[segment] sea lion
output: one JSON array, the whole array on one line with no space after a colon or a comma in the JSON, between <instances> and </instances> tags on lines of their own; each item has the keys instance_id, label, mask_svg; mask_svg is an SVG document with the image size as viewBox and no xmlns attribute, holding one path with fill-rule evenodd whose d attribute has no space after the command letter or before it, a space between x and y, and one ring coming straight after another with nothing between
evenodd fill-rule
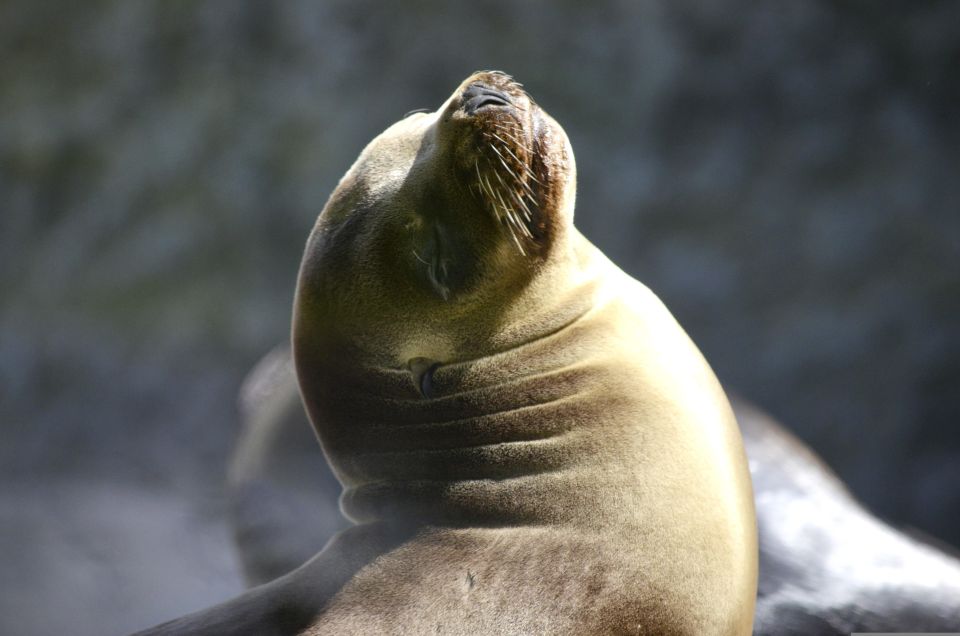
<instances>
[{"instance_id":1,"label":"sea lion","mask_svg":"<svg viewBox=\"0 0 960 636\"><path fill-rule=\"evenodd\" d=\"M759 585L753 636L796 634L845 635L856 632L960 632L960 563L954 554L889 526L861 506L827 465L784 427L756 406L735 397L731 401L741 429L751 471L760 541ZM250 372L241 393L242 424L230 472L231 498L239 552L249 584L259 584L294 569L321 548L333 532L317 531L343 523L336 501L340 486L317 445L296 389L296 378L288 346L279 346Z\"/></svg>"},{"instance_id":2,"label":"sea lion","mask_svg":"<svg viewBox=\"0 0 960 636\"><path fill-rule=\"evenodd\" d=\"M851 494L840 480L814 453L767 414L742 400L733 400L751 464L760 537L760 574L755 626L755 636L787 634L845 635L854 632L960 632L960 561L932 545L905 534L870 514Z\"/></svg>"},{"instance_id":3,"label":"sea lion","mask_svg":"<svg viewBox=\"0 0 960 636\"><path fill-rule=\"evenodd\" d=\"M572 225L575 190L574 156L564 131L506 74L482 71L467 78L436 112L413 114L390 127L369 144L333 192L307 242L295 298L292 343L301 395L329 462L344 487L340 508L356 525L336 535L319 554L299 569L219 607L161 626L150 633L748 634L752 625L757 573L756 529L749 475L735 420L726 397L705 360L657 297L602 256Z\"/></svg>"}]
</instances>

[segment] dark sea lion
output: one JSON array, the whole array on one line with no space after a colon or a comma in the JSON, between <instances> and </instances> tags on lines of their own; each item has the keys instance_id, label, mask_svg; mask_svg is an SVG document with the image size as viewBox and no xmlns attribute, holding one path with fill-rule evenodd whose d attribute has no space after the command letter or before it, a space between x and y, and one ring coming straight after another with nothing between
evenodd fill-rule
<instances>
[{"instance_id":1,"label":"dark sea lion","mask_svg":"<svg viewBox=\"0 0 960 636\"><path fill-rule=\"evenodd\" d=\"M340 507L356 525L339 533L307 564L224 605L163 625L148 633L460 634L747 634L752 626L757 573L756 530L749 476L734 416L719 383L694 345L654 294L603 257L572 225L575 185L574 158L564 131L510 77L486 71L469 77L436 112L407 116L371 142L333 192L306 245L294 307L293 350L301 394L324 451L344 489Z\"/></svg>"},{"instance_id":2,"label":"dark sea lion","mask_svg":"<svg viewBox=\"0 0 960 636\"><path fill-rule=\"evenodd\" d=\"M738 399L734 403L749 457L753 479L760 536L760 579L755 625L755 634L847 634L854 632L960 632L960 561L891 527L864 510L833 472L809 449L766 414Z\"/></svg>"}]
</instances>

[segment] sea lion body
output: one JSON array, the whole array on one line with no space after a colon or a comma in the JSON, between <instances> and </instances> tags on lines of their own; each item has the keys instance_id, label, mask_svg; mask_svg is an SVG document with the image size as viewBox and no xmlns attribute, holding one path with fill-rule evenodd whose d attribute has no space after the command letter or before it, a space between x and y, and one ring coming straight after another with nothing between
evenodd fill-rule
<instances>
[{"instance_id":1,"label":"sea lion body","mask_svg":"<svg viewBox=\"0 0 960 636\"><path fill-rule=\"evenodd\" d=\"M564 132L530 101L507 77L485 74L468 79L435 115L417 115L392 127L365 150L319 219L301 269L293 342L302 395L331 465L345 488L340 507L356 522L412 535L352 579L332 602L317 626L329 631L499 633L746 633L752 621L756 554L751 490L736 425L723 393L703 358L654 294L619 270L573 228L573 160ZM527 153L548 166L531 167L531 188L539 188L527 242L500 226L483 204L511 196L491 184L511 180L480 162L474 179L478 131L501 130L489 121L511 107L465 114L470 94L489 91L511 98L523 125L497 137L528 135L541 150ZM411 370L419 360L436 361L428 395L423 395L423 378ZM523 155L510 143L499 159ZM443 266L450 270L446 280L435 280Z\"/></svg>"},{"instance_id":2,"label":"sea lion body","mask_svg":"<svg viewBox=\"0 0 960 636\"><path fill-rule=\"evenodd\" d=\"M751 628L756 590L757 546L750 480L736 424L725 395L700 353L655 295L618 269L572 227L575 170L567 136L510 78L495 72L470 76L437 112L405 118L371 142L331 196L307 244L298 285L292 341L301 394L331 467L344 487L340 508L357 525L340 533L304 567L209 614L182 622L168 633L189 633L191 626L250 616L253 628L281 633L512 634L747 634Z\"/></svg>"},{"instance_id":3,"label":"sea lion body","mask_svg":"<svg viewBox=\"0 0 960 636\"><path fill-rule=\"evenodd\" d=\"M356 379L356 391L336 382L345 434L323 436L325 450L346 489L340 505L355 521L372 524L421 523L428 527L347 584L319 623L334 633L356 631L426 633L441 624L443 633L739 633L748 632L753 609L755 555L751 497L732 414L708 367L653 294L620 273L586 242L582 243L583 283L554 298L562 305L585 303L587 310L545 337L493 355L440 367L434 376L435 398L424 400L405 371ZM324 410L327 423L337 415Z\"/></svg>"}]
</instances>

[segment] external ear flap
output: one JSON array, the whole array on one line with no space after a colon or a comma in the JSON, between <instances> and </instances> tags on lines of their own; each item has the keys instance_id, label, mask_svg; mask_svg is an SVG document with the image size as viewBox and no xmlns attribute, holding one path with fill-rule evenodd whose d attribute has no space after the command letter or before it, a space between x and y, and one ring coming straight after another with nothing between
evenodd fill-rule
<instances>
[{"instance_id":1,"label":"external ear flap","mask_svg":"<svg viewBox=\"0 0 960 636\"><path fill-rule=\"evenodd\" d=\"M429 399L433 397L433 374L440 365L440 363L423 357L412 358L408 363L408 367L410 371L414 382L422 396Z\"/></svg>"}]
</instances>

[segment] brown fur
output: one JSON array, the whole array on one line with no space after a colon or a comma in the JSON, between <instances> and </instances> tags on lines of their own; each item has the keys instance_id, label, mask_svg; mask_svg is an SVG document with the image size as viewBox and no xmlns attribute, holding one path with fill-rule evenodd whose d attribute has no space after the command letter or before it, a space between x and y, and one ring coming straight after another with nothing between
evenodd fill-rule
<instances>
[{"instance_id":1,"label":"brown fur","mask_svg":"<svg viewBox=\"0 0 960 636\"><path fill-rule=\"evenodd\" d=\"M328 459L345 488L341 508L358 525L337 535L319 555L291 574L222 606L154 633L214 632L231 628L267 633L526 634L749 634L756 589L757 547L749 477L733 414L710 368L655 295L615 267L572 227L576 167L565 133L509 77L495 72L470 76L437 112L404 119L370 143L333 193L306 246L295 306L293 345L301 393ZM507 130L512 137L496 147L514 160L482 165L476 157L490 157L490 132ZM494 106L470 110L468 96L492 92Z\"/></svg>"}]
</instances>

